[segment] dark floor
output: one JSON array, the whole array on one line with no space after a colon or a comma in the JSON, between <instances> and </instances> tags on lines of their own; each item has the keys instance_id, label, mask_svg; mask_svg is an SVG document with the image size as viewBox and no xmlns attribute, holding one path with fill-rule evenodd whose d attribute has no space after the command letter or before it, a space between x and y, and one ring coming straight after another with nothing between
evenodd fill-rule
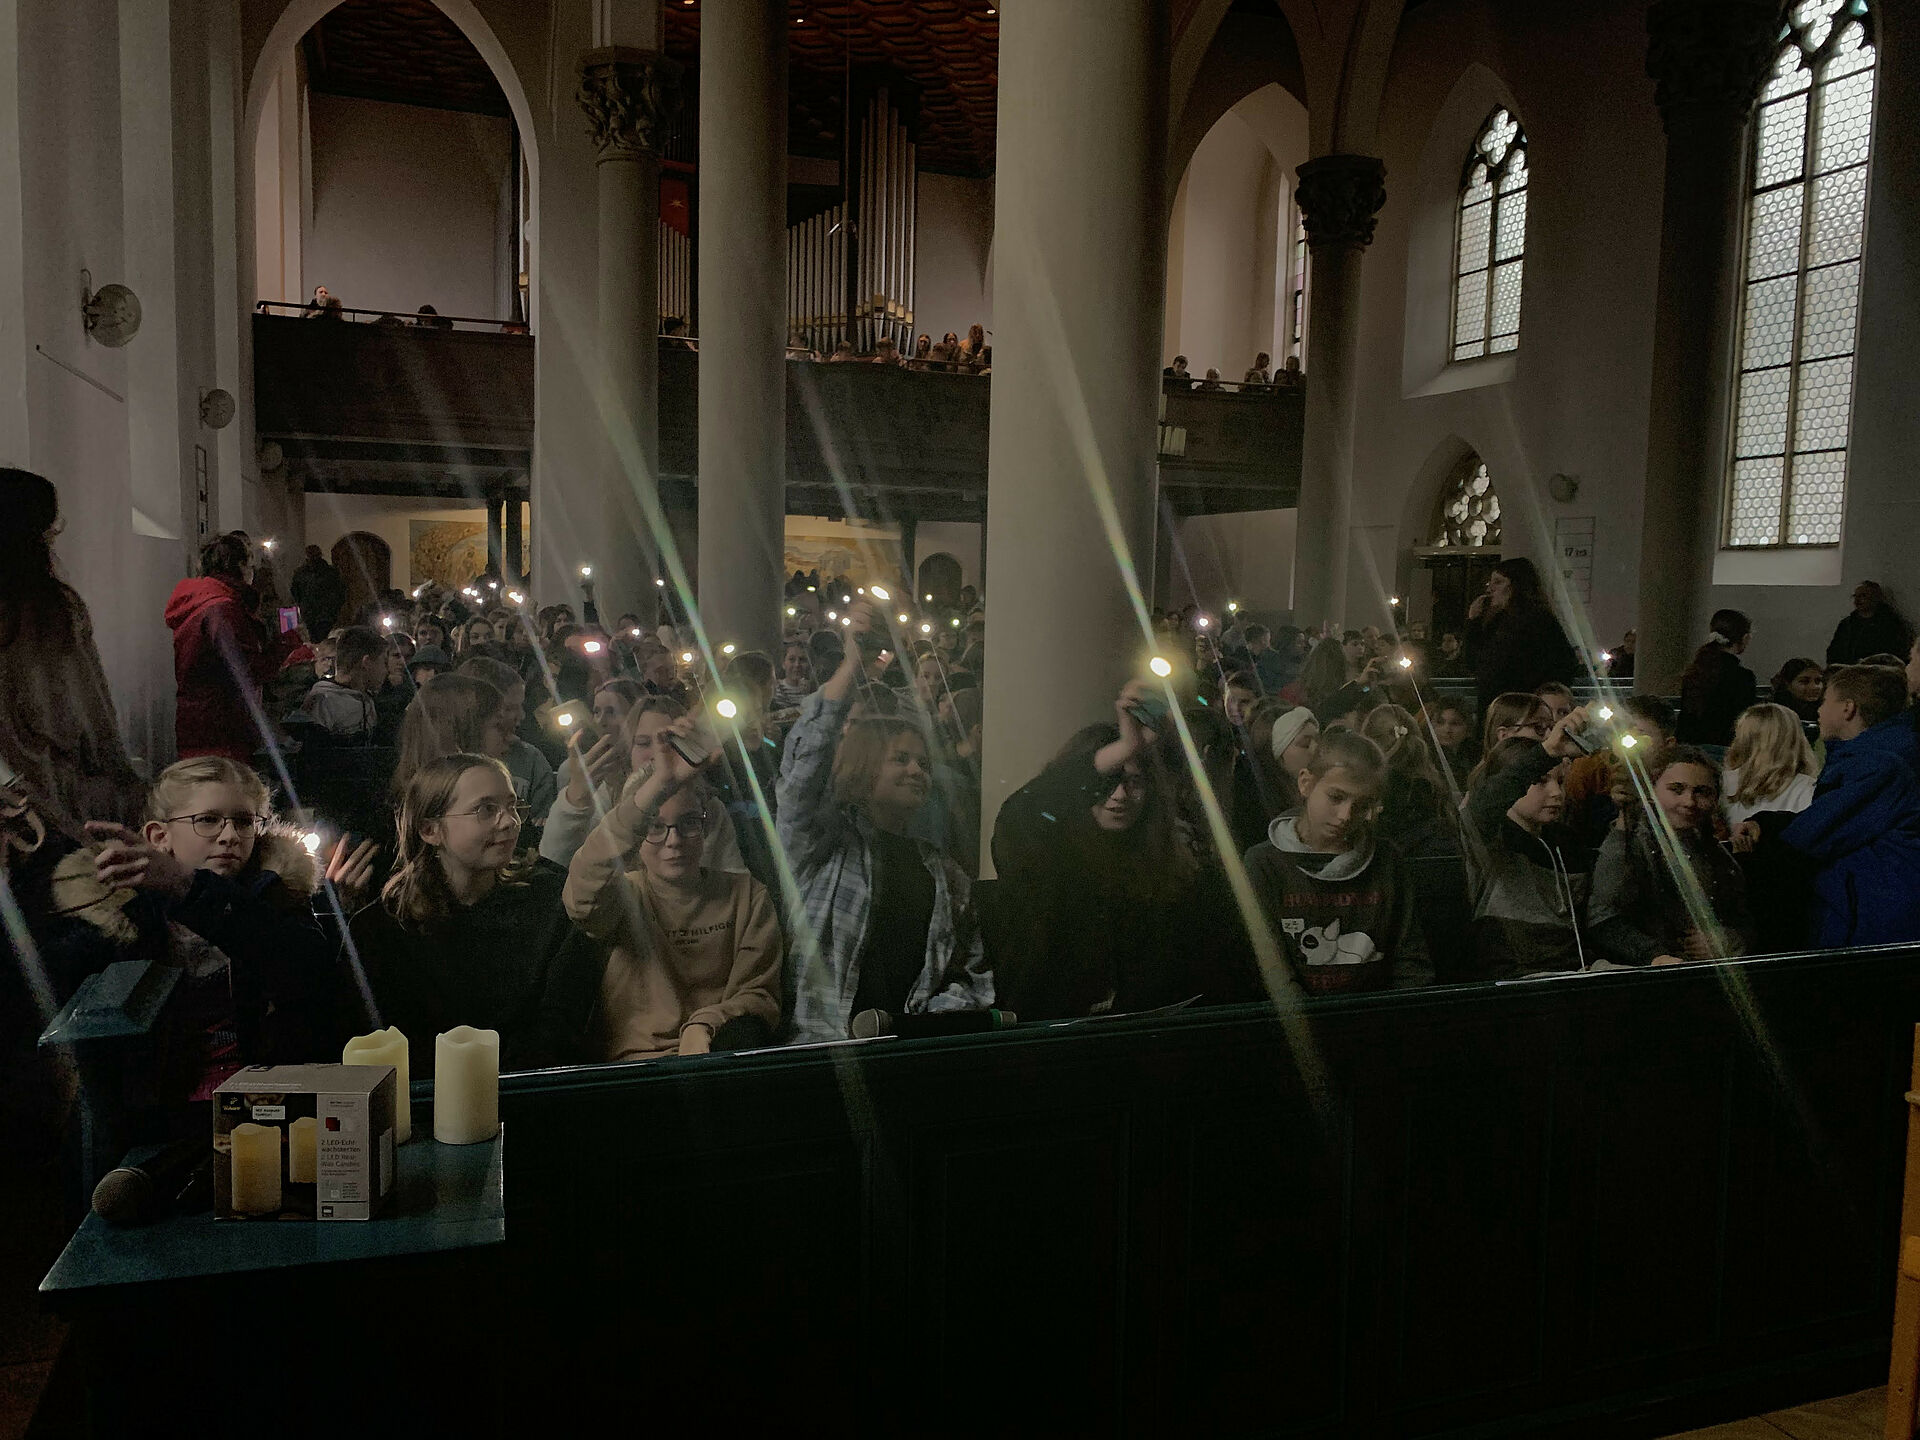
<instances>
[{"instance_id":1,"label":"dark floor","mask_svg":"<svg viewBox=\"0 0 1920 1440\"><path fill-rule=\"evenodd\" d=\"M1865 1440L1879 1440L1883 1433L1886 1391L1883 1387L1686 1433L1668 1440Z\"/></svg>"},{"instance_id":2,"label":"dark floor","mask_svg":"<svg viewBox=\"0 0 1920 1440\"><path fill-rule=\"evenodd\" d=\"M42 1063L10 1034L0 1064L0 1153L8 1157L0 1190L0 1440L18 1440L26 1435L61 1348L65 1327L42 1311L37 1291L39 1282L64 1245L75 1217L63 1213L62 1118L71 1092L70 1079L56 1066ZM37 1440L50 1432L34 1431Z\"/></svg>"}]
</instances>

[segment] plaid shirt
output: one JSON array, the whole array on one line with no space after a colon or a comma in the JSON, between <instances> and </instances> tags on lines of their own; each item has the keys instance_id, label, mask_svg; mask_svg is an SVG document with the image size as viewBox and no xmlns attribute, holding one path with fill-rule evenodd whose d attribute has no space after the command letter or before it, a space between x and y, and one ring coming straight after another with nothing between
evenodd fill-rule
<instances>
[{"instance_id":1,"label":"plaid shirt","mask_svg":"<svg viewBox=\"0 0 1920 1440\"><path fill-rule=\"evenodd\" d=\"M792 1000L792 1038L801 1042L846 1039L873 902L872 824L861 814L833 803L832 776L835 754L852 697L835 705L818 692L808 696L791 734L778 792L778 833L798 894L789 905L791 935L787 949L787 988ZM986 963L980 934L968 907L970 883L933 845L917 842L935 888L925 962L908 994L908 1013L988 1008L994 1001L993 975Z\"/></svg>"}]
</instances>

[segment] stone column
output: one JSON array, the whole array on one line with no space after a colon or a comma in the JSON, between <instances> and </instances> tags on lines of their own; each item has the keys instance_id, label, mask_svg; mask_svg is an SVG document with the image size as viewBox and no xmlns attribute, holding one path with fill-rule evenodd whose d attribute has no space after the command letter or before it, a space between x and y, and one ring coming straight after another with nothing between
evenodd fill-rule
<instances>
[{"instance_id":1,"label":"stone column","mask_svg":"<svg viewBox=\"0 0 1920 1440\"><path fill-rule=\"evenodd\" d=\"M784 571L787 53L785 0L706 0L701 15L699 297L698 545L699 605L708 638L716 648L728 642L778 656Z\"/></svg>"},{"instance_id":2,"label":"stone column","mask_svg":"<svg viewBox=\"0 0 1920 1440\"><path fill-rule=\"evenodd\" d=\"M1074 730L1112 715L1112 701L1125 680L1143 671L1150 647L1141 588L1151 582L1155 527L1158 376L1166 238L1164 181L1169 37L1168 0L1025 0L1002 8L996 192L996 323L986 532L993 568L985 688L982 824L984 853L1000 803L1037 774Z\"/></svg>"},{"instance_id":3,"label":"stone column","mask_svg":"<svg viewBox=\"0 0 1920 1440\"><path fill-rule=\"evenodd\" d=\"M652 591L659 547L654 524L658 516L658 162L655 137L678 104L678 66L655 51L608 43L583 55L578 101L586 113L599 154L597 172L599 376L594 377L606 434L599 525L583 524L580 529L601 535L597 553L576 558L593 565L598 609L608 617L637 608Z\"/></svg>"},{"instance_id":4,"label":"stone column","mask_svg":"<svg viewBox=\"0 0 1920 1440\"><path fill-rule=\"evenodd\" d=\"M1636 685L1671 694L1699 638L1701 610L1718 542L1726 453L1727 387L1733 350L1749 121L1780 41L1783 0L1659 0L1648 12L1648 67L1668 137L1639 572Z\"/></svg>"},{"instance_id":5,"label":"stone column","mask_svg":"<svg viewBox=\"0 0 1920 1440\"><path fill-rule=\"evenodd\" d=\"M1311 316L1305 372L1303 459L1297 519L1293 589L1293 620L1304 627L1346 620L1353 479L1353 433L1358 384L1357 363L1360 291L1363 253L1373 237L1378 212L1385 202L1384 162L1374 157L1333 153L1299 166L1296 196L1306 230L1311 262Z\"/></svg>"}]
</instances>

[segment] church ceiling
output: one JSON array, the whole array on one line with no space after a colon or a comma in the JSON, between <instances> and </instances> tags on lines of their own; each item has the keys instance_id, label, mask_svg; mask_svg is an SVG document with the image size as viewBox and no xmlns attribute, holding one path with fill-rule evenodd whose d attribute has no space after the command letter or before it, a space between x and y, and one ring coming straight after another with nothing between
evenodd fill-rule
<instances>
[{"instance_id":1,"label":"church ceiling","mask_svg":"<svg viewBox=\"0 0 1920 1440\"><path fill-rule=\"evenodd\" d=\"M316 92L499 116L510 114L506 97L483 58L452 21L430 0L344 0L309 31L302 41L310 88Z\"/></svg>"}]
</instances>

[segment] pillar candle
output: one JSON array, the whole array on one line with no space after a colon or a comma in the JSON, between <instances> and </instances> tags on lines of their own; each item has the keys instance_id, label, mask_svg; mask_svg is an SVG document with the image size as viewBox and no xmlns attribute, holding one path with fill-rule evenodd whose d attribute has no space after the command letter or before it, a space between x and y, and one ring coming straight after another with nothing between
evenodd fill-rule
<instances>
[{"instance_id":1,"label":"pillar candle","mask_svg":"<svg viewBox=\"0 0 1920 1440\"><path fill-rule=\"evenodd\" d=\"M345 1047L342 1064L370 1066L392 1065L396 1073L395 1113L396 1117L395 1144L406 1143L411 1134L409 1047L406 1037L396 1028L391 1027L350 1039Z\"/></svg>"},{"instance_id":2,"label":"pillar candle","mask_svg":"<svg viewBox=\"0 0 1920 1440\"><path fill-rule=\"evenodd\" d=\"M499 1033L462 1025L437 1036L435 1058L434 1139L445 1144L467 1144L491 1140L498 1131Z\"/></svg>"},{"instance_id":3,"label":"pillar candle","mask_svg":"<svg viewBox=\"0 0 1920 1440\"><path fill-rule=\"evenodd\" d=\"M279 1126L244 1123L234 1127L230 1133L230 1197L232 1209L239 1213L269 1213L278 1211L282 1205L281 1132Z\"/></svg>"},{"instance_id":4,"label":"pillar candle","mask_svg":"<svg viewBox=\"0 0 1920 1440\"><path fill-rule=\"evenodd\" d=\"M317 1146L318 1120L312 1116L303 1116L292 1121L288 1128L288 1181L297 1184L317 1184Z\"/></svg>"}]
</instances>

